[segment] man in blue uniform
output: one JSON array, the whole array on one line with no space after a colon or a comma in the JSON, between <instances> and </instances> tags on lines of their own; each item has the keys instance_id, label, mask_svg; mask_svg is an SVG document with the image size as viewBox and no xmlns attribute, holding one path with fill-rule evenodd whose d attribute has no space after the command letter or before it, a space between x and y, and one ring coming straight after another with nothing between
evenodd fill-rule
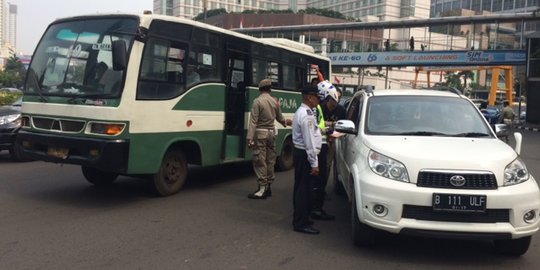
<instances>
[{"instance_id":1,"label":"man in blue uniform","mask_svg":"<svg viewBox=\"0 0 540 270\"><path fill-rule=\"evenodd\" d=\"M310 234L319 234L319 230L312 227L309 219L313 202L313 197L312 192L314 183L319 174L319 164L317 156L321 150L322 138L313 110L320 102L318 94L319 92L317 86L306 86L302 91L303 102L294 115L293 124L293 137L294 151L293 155L295 166L295 179L293 195L293 206L294 210L293 217L293 227L295 231Z\"/></svg>"}]
</instances>

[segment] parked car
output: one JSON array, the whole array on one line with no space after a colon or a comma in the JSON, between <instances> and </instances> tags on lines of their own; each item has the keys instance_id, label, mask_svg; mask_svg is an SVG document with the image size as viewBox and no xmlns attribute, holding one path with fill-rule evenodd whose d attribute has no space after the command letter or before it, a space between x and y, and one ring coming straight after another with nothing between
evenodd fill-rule
<instances>
[{"instance_id":1,"label":"parked car","mask_svg":"<svg viewBox=\"0 0 540 270\"><path fill-rule=\"evenodd\" d=\"M532 235L539 230L540 190L535 180L520 157L521 133L516 135L516 150L499 140L487 121L477 107L466 97L457 93L427 90L378 90L370 92L359 92L354 95L347 109L347 119L339 120L335 127L336 131L348 134L336 140L336 162L334 168L334 177L340 186L337 190L346 193L352 206L352 237L355 244L361 246L371 246L376 244L378 230L399 234L436 237L492 239L496 250L502 253L519 256L528 250Z\"/></svg>"},{"instance_id":2,"label":"parked car","mask_svg":"<svg viewBox=\"0 0 540 270\"><path fill-rule=\"evenodd\" d=\"M21 124L21 119L22 91L12 88L2 88L0 91L0 150L8 150L14 160L21 161L23 160L18 154L14 147L16 135L20 128Z\"/></svg>"}]
</instances>

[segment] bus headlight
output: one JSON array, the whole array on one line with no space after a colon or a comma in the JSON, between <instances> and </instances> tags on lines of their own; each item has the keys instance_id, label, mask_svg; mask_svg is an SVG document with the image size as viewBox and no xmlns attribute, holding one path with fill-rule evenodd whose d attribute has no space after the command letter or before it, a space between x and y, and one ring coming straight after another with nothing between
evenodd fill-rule
<instances>
[{"instance_id":1,"label":"bus headlight","mask_svg":"<svg viewBox=\"0 0 540 270\"><path fill-rule=\"evenodd\" d=\"M118 135L122 133L125 127L125 123L104 123L93 122L89 123L89 133L96 134L114 136Z\"/></svg>"}]
</instances>

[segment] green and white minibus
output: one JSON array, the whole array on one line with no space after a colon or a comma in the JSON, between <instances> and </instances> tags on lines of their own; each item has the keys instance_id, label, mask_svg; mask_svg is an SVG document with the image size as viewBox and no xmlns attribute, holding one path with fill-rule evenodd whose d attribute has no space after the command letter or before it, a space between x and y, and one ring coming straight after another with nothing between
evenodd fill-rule
<instances>
[{"instance_id":1,"label":"green and white minibus","mask_svg":"<svg viewBox=\"0 0 540 270\"><path fill-rule=\"evenodd\" d=\"M81 165L83 176L94 185L109 185L120 175L150 176L159 195L165 196L178 192L186 181L188 164L207 166L251 160L252 155L245 142L247 122L253 99L258 96L257 82L269 77L273 84L273 95L277 98L286 117L290 119L301 102L299 90L317 75L316 68L329 76L330 66L329 59L313 53L311 47L289 41L259 39L187 19L149 14L139 15L110 14L104 15L79 16L55 20L47 29L34 52L25 82L21 130L17 138L17 149L24 157L51 162ZM278 130L277 148L279 169L292 168L291 128Z\"/></svg>"}]
</instances>

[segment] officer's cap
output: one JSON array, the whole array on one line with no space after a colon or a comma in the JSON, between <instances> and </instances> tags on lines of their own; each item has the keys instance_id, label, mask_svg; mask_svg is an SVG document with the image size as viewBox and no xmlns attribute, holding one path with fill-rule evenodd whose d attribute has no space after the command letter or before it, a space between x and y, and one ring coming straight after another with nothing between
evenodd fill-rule
<instances>
[{"instance_id":1,"label":"officer's cap","mask_svg":"<svg viewBox=\"0 0 540 270\"><path fill-rule=\"evenodd\" d=\"M307 85L309 86L305 86L302 90L302 94L307 95L317 95L319 94L319 90L318 90L317 86L313 86Z\"/></svg>"},{"instance_id":2,"label":"officer's cap","mask_svg":"<svg viewBox=\"0 0 540 270\"><path fill-rule=\"evenodd\" d=\"M270 79L264 79L260 81L258 86L259 88L268 87L272 85L272 83Z\"/></svg>"}]
</instances>

